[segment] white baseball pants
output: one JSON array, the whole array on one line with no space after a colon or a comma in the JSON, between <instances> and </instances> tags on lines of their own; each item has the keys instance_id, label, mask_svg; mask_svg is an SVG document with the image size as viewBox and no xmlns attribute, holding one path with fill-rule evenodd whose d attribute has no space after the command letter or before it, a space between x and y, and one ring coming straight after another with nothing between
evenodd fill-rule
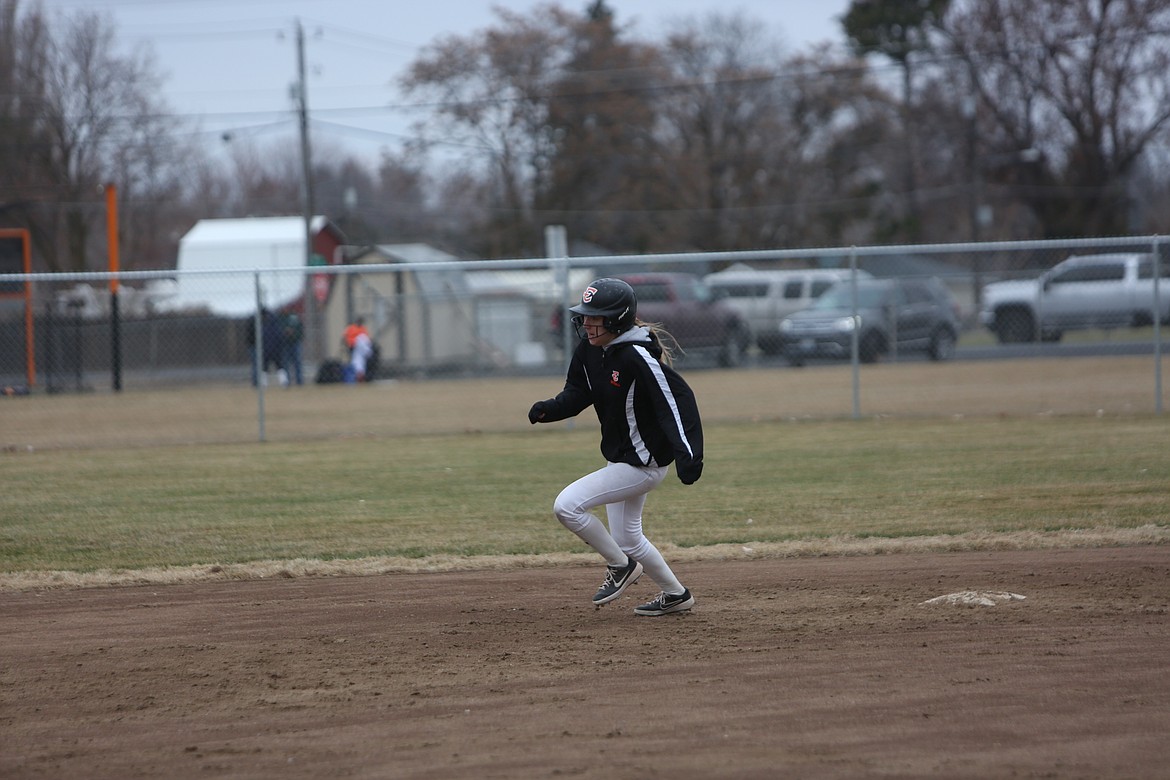
<instances>
[{"instance_id":1,"label":"white baseball pants","mask_svg":"<svg viewBox=\"0 0 1170 780\"><path fill-rule=\"evenodd\" d=\"M657 548L645 537L642 527L642 514L647 494L661 483L668 472L668 467L638 467L622 463L608 463L605 467L582 477L565 488L554 501L554 514L562 524L605 558L608 563L615 566L625 565L629 557L641 563L646 574L666 593L682 593L683 587ZM589 509L605 505L609 529Z\"/></svg>"}]
</instances>

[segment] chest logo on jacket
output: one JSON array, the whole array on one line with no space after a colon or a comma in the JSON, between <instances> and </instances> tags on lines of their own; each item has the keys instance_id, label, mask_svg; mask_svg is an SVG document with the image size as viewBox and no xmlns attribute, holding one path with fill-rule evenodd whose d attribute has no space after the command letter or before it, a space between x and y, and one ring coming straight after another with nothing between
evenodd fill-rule
<instances>
[{"instance_id":1,"label":"chest logo on jacket","mask_svg":"<svg viewBox=\"0 0 1170 780\"><path fill-rule=\"evenodd\" d=\"M620 380L619 371L615 370L611 373L610 385L617 387L621 387Z\"/></svg>"}]
</instances>

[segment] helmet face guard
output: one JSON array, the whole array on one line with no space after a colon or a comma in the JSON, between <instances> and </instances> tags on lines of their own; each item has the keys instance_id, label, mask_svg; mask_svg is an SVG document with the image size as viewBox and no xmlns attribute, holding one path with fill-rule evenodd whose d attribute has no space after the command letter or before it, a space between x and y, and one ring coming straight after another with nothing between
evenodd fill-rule
<instances>
[{"instance_id":1,"label":"helmet face guard","mask_svg":"<svg viewBox=\"0 0 1170 780\"><path fill-rule=\"evenodd\" d=\"M588 335L584 328L584 319L585 315L573 315L570 320L576 335L580 340L588 340Z\"/></svg>"},{"instance_id":2,"label":"helmet face guard","mask_svg":"<svg viewBox=\"0 0 1170 780\"><path fill-rule=\"evenodd\" d=\"M603 317L603 326L606 331L616 334L622 333L633 327L636 321L637 301L633 288L626 281L610 278L603 278L591 282L582 293L581 302L568 310L574 314L571 321L579 338L585 341L588 337L583 328L585 316L596 316Z\"/></svg>"}]
</instances>

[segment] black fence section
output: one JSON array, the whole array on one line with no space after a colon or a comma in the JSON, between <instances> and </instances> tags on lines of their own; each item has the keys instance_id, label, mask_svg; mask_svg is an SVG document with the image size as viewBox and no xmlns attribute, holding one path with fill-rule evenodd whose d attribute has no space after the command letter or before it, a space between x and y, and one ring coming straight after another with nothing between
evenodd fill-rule
<instances>
[{"instance_id":1,"label":"black fence section","mask_svg":"<svg viewBox=\"0 0 1170 780\"><path fill-rule=\"evenodd\" d=\"M29 382L29 367L28 346L31 342L24 313L25 303L20 299L0 299L0 388L12 393L16 388L27 390Z\"/></svg>"},{"instance_id":2,"label":"black fence section","mask_svg":"<svg viewBox=\"0 0 1170 780\"><path fill-rule=\"evenodd\" d=\"M117 357L128 386L178 384L198 382L249 382L252 362L248 342L251 319L171 314L118 319L120 350ZM84 317L78 306L60 310L50 307L33 318L35 376L30 383L27 368L26 330L23 318L0 319L0 384L9 387L31 386L51 393L111 390L115 365L114 330L111 318Z\"/></svg>"}]
</instances>

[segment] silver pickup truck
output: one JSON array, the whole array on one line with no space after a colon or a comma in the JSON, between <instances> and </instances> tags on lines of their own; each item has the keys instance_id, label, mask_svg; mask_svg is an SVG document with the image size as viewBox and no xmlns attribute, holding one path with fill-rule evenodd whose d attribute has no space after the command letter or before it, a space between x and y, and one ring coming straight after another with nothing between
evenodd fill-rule
<instances>
[{"instance_id":1,"label":"silver pickup truck","mask_svg":"<svg viewBox=\"0 0 1170 780\"><path fill-rule=\"evenodd\" d=\"M990 283L983 288L980 323L996 334L999 343L1017 343L1038 340L1058 342L1065 331L1089 329L1112 329L1147 326L1153 323L1157 312L1162 323L1170 323L1170 262L1159 263L1159 284L1155 287L1153 255L1137 253L1072 256L1035 279Z\"/></svg>"}]
</instances>

